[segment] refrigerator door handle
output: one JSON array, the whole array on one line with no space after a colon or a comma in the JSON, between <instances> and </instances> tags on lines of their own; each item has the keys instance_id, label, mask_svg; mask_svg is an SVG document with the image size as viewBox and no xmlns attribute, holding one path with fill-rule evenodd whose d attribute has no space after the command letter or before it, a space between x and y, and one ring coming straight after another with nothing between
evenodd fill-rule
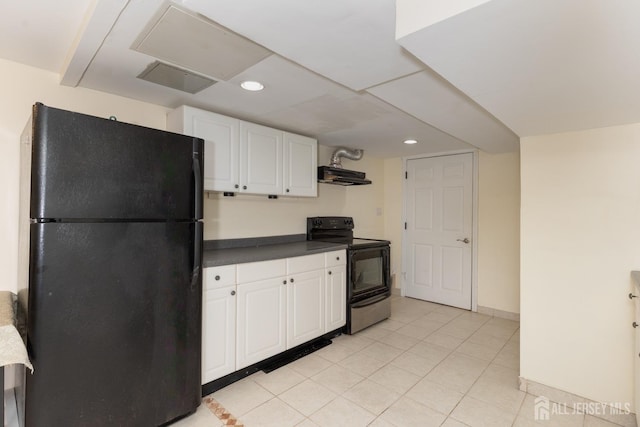
<instances>
[{"instance_id":1,"label":"refrigerator door handle","mask_svg":"<svg viewBox=\"0 0 640 427\"><path fill-rule=\"evenodd\" d=\"M202 230L203 224L200 222L195 222L194 233L194 252L193 267L191 281L191 291L196 291L198 287L199 279L201 272L202 248L202 237L203 235Z\"/></svg>"},{"instance_id":2,"label":"refrigerator door handle","mask_svg":"<svg viewBox=\"0 0 640 427\"><path fill-rule=\"evenodd\" d=\"M193 162L194 184L194 218L200 218L202 214L202 205L203 191L202 186L203 182L202 177L202 173L200 161L200 152L193 152Z\"/></svg>"}]
</instances>

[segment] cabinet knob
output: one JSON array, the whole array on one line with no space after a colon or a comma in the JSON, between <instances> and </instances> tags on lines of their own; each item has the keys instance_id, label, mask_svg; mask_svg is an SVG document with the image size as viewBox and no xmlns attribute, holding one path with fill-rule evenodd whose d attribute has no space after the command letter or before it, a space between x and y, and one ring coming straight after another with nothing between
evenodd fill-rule
<instances>
[{"instance_id":1,"label":"cabinet knob","mask_svg":"<svg viewBox=\"0 0 640 427\"><path fill-rule=\"evenodd\" d=\"M236 291L234 290L233 291L232 289L231 294L233 297L236 293Z\"/></svg>"},{"instance_id":2,"label":"cabinet knob","mask_svg":"<svg viewBox=\"0 0 640 427\"><path fill-rule=\"evenodd\" d=\"M286 285L287 283L286 279L284 280L283 281L283 285Z\"/></svg>"},{"instance_id":3,"label":"cabinet knob","mask_svg":"<svg viewBox=\"0 0 640 427\"><path fill-rule=\"evenodd\" d=\"M292 277L290 280L290 283L293 283L294 281L294 280Z\"/></svg>"},{"instance_id":4,"label":"cabinet knob","mask_svg":"<svg viewBox=\"0 0 640 427\"><path fill-rule=\"evenodd\" d=\"M640 326L638 323L634 321L632 324L633 327L636 328L639 326Z\"/></svg>"},{"instance_id":5,"label":"cabinet knob","mask_svg":"<svg viewBox=\"0 0 640 427\"><path fill-rule=\"evenodd\" d=\"M333 273L330 271L328 271L328 274L330 275Z\"/></svg>"},{"instance_id":6,"label":"cabinet knob","mask_svg":"<svg viewBox=\"0 0 640 427\"><path fill-rule=\"evenodd\" d=\"M629 299L637 298L639 296L634 295L631 293L628 294Z\"/></svg>"},{"instance_id":7,"label":"cabinet knob","mask_svg":"<svg viewBox=\"0 0 640 427\"><path fill-rule=\"evenodd\" d=\"M340 260L340 257L338 256L337 255L336 260Z\"/></svg>"},{"instance_id":8,"label":"cabinet knob","mask_svg":"<svg viewBox=\"0 0 640 427\"><path fill-rule=\"evenodd\" d=\"M238 186L240 185L236 184L233 186L237 189L240 187Z\"/></svg>"},{"instance_id":9,"label":"cabinet knob","mask_svg":"<svg viewBox=\"0 0 640 427\"><path fill-rule=\"evenodd\" d=\"M244 184L242 188L244 189L242 190L245 190L247 189L247 186L245 185Z\"/></svg>"},{"instance_id":10,"label":"cabinet knob","mask_svg":"<svg viewBox=\"0 0 640 427\"><path fill-rule=\"evenodd\" d=\"M215 278L216 281L219 281L220 280L220 276L218 275L216 275Z\"/></svg>"},{"instance_id":11,"label":"cabinet knob","mask_svg":"<svg viewBox=\"0 0 640 427\"><path fill-rule=\"evenodd\" d=\"M290 191L290 189L287 188L286 191L288 194Z\"/></svg>"}]
</instances>

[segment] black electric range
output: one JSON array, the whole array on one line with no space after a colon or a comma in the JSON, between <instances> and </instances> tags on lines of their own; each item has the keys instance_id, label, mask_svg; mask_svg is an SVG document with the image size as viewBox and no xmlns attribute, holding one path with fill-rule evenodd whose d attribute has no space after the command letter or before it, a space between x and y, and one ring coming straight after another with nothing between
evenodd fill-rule
<instances>
[{"instance_id":1,"label":"black electric range","mask_svg":"<svg viewBox=\"0 0 640 427\"><path fill-rule=\"evenodd\" d=\"M345 329L347 333L352 334L385 319L390 316L390 299L391 291L390 268L390 242L386 240L358 238L353 238L354 222L352 217L313 217L307 218L307 240L324 241L347 244L347 323Z\"/></svg>"}]
</instances>

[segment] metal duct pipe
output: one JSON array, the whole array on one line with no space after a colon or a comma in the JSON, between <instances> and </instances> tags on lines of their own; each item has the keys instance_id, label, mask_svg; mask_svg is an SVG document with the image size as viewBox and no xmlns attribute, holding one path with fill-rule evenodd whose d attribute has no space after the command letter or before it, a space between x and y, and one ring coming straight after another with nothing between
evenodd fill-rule
<instances>
[{"instance_id":1,"label":"metal duct pipe","mask_svg":"<svg viewBox=\"0 0 640 427\"><path fill-rule=\"evenodd\" d=\"M342 156L351 160L360 160L363 156L363 149L350 149L343 147L339 147L332 153L329 166L336 168L342 168L341 160Z\"/></svg>"}]
</instances>

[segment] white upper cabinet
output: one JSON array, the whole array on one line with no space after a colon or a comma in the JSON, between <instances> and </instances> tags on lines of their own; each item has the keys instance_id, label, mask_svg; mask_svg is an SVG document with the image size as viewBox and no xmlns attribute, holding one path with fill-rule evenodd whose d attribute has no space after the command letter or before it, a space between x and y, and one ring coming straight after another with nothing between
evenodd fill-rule
<instances>
[{"instance_id":1,"label":"white upper cabinet","mask_svg":"<svg viewBox=\"0 0 640 427\"><path fill-rule=\"evenodd\" d=\"M198 137L205 139L204 180L204 190L212 191L291 196L317 197L317 141L311 138L256 124L187 106L182 106L167 114L167 130Z\"/></svg>"},{"instance_id":2,"label":"white upper cabinet","mask_svg":"<svg viewBox=\"0 0 640 427\"><path fill-rule=\"evenodd\" d=\"M167 121L168 130L202 138L205 140L204 173L204 190L235 192L240 189L239 168L239 120L231 117L209 112L186 106L183 106L169 113Z\"/></svg>"},{"instance_id":3,"label":"white upper cabinet","mask_svg":"<svg viewBox=\"0 0 640 427\"><path fill-rule=\"evenodd\" d=\"M317 196L317 142L315 139L286 132L284 132L284 195L315 197Z\"/></svg>"},{"instance_id":4,"label":"white upper cabinet","mask_svg":"<svg viewBox=\"0 0 640 427\"><path fill-rule=\"evenodd\" d=\"M247 122L241 121L240 126L240 155L241 159L240 170L241 184L243 192L278 195L282 194L283 132L275 129Z\"/></svg>"}]
</instances>

